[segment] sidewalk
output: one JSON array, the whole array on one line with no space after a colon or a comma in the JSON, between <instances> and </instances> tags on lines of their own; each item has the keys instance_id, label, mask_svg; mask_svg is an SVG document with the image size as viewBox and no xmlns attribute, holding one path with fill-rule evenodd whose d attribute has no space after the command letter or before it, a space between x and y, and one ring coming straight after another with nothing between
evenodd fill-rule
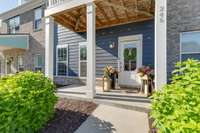
<instances>
[{"instance_id":1,"label":"sidewalk","mask_svg":"<svg viewBox=\"0 0 200 133\"><path fill-rule=\"evenodd\" d=\"M93 113L79 128L75 133L148 133L149 127L147 114L135 111L129 110L111 106L103 105L99 105L99 106Z\"/></svg>"}]
</instances>

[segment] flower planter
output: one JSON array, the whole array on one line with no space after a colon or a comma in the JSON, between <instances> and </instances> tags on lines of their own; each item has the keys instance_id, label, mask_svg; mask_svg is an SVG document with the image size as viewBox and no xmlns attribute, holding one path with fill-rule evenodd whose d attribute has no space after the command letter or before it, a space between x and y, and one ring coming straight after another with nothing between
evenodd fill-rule
<instances>
[{"instance_id":1,"label":"flower planter","mask_svg":"<svg viewBox=\"0 0 200 133\"><path fill-rule=\"evenodd\" d=\"M103 91L106 92L110 91L111 87L111 80L108 78L103 77Z\"/></svg>"}]
</instances>

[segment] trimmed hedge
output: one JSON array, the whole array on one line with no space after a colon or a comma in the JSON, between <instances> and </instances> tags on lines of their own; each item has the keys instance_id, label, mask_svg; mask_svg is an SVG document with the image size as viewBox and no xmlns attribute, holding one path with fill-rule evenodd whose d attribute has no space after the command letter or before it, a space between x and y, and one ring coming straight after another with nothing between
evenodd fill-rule
<instances>
[{"instance_id":1,"label":"trimmed hedge","mask_svg":"<svg viewBox=\"0 0 200 133\"><path fill-rule=\"evenodd\" d=\"M154 123L160 133L200 133L200 62L199 62L195 60L189 60L187 61L182 63L178 63L177 66L177 70L175 70L173 74L172 83L168 85L165 86L163 90L157 92L153 95L151 116L155 119Z\"/></svg>"},{"instance_id":2,"label":"trimmed hedge","mask_svg":"<svg viewBox=\"0 0 200 133\"><path fill-rule=\"evenodd\" d=\"M10 76L5 77L0 80L0 132L5 133L31 133L38 132L53 115L54 111L54 105L58 99L54 94L54 86L52 82L48 79L41 73L23 72L18 74Z\"/></svg>"}]
</instances>

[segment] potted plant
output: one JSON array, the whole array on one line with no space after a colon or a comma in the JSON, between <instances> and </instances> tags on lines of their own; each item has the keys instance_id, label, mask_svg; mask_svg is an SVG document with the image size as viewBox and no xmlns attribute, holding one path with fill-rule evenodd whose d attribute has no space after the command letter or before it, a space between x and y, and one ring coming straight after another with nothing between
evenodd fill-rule
<instances>
[{"instance_id":1,"label":"potted plant","mask_svg":"<svg viewBox=\"0 0 200 133\"><path fill-rule=\"evenodd\" d=\"M149 87L150 85L152 90L153 86L152 88L153 84L152 86L154 79L154 70L149 66L144 66L140 68L139 68L137 72L138 76L141 78L142 82L142 88L144 88L144 92L147 96L149 93Z\"/></svg>"}]
</instances>

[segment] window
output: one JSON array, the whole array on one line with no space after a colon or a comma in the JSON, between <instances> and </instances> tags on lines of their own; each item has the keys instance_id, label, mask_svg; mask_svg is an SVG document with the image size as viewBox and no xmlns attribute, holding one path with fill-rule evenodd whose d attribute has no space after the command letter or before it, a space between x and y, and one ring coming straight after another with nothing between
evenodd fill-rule
<instances>
[{"instance_id":1,"label":"window","mask_svg":"<svg viewBox=\"0 0 200 133\"><path fill-rule=\"evenodd\" d=\"M14 34L18 32L20 28L20 18L18 15L17 17L11 18L8 22L8 31L10 34Z\"/></svg>"},{"instance_id":2,"label":"window","mask_svg":"<svg viewBox=\"0 0 200 133\"><path fill-rule=\"evenodd\" d=\"M43 56L39 54L35 55L35 64L34 62L35 66L35 71L42 71L43 65L44 64L43 61Z\"/></svg>"},{"instance_id":3,"label":"window","mask_svg":"<svg viewBox=\"0 0 200 133\"><path fill-rule=\"evenodd\" d=\"M137 46L132 45L128 44L124 44L124 50L123 52L124 56L123 54L124 58L124 71L134 71L137 67Z\"/></svg>"},{"instance_id":4,"label":"window","mask_svg":"<svg viewBox=\"0 0 200 133\"><path fill-rule=\"evenodd\" d=\"M79 50L79 59L80 63L79 61L80 65L79 64L80 68L79 73L80 77L86 77L87 75L87 48L86 43L82 43L81 45L80 43Z\"/></svg>"},{"instance_id":5,"label":"window","mask_svg":"<svg viewBox=\"0 0 200 133\"><path fill-rule=\"evenodd\" d=\"M200 32L183 32L185 33L181 33L181 40L180 38L181 42L181 60L184 60L182 61L189 59L187 58L200 59Z\"/></svg>"},{"instance_id":6,"label":"window","mask_svg":"<svg viewBox=\"0 0 200 133\"><path fill-rule=\"evenodd\" d=\"M19 56L17 57L18 67L18 72L24 71L24 60L23 56Z\"/></svg>"},{"instance_id":7,"label":"window","mask_svg":"<svg viewBox=\"0 0 200 133\"><path fill-rule=\"evenodd\" d=\"M67 76L68 74L68 46L66 45L61 45L57 46L57 75L60 76Z\"/></svg>"},{"instance_id":8,"label":"window","mask_svg":"<svg viewBox=\"0 0 200 133\"><path fill-rule=\"evenodd\" d=\"M34 21L34 30L40 30L41 29L42 21L42 8L37 8L36 10L35 8Z\"/></svg>"}]
</instances>

